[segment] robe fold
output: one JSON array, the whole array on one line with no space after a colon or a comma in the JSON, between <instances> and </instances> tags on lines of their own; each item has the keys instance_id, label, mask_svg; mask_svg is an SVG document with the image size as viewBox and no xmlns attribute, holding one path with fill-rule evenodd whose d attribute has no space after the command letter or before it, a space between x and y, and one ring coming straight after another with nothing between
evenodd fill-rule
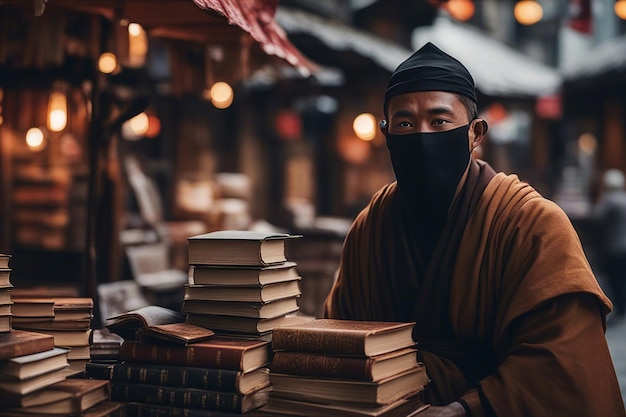
<instances>
[{"instance_id":1,"label":"robe fold","mask_svg":"<svg viewBox=\"0 0 626 417\"><path fill-rule=\"evenodd\" d=\"M337 278L326 300L325 317L358 320L416 321L414 336L432 382L426 390L426 399L434 405L444 405L461 398L470 409L473 417L488 416L516 417L545 416L624 417L626 413L605 337L605 316L613 307L593 275L576 232L566 214L553 202L545 198L515 175L496 174L486 162L472 160L464 186L450 207L448 219L436 241L424 240L425 221L403 202L395 183L384 186L357 217L344 242L342 258Z\"/></svg>"}]
</instances>

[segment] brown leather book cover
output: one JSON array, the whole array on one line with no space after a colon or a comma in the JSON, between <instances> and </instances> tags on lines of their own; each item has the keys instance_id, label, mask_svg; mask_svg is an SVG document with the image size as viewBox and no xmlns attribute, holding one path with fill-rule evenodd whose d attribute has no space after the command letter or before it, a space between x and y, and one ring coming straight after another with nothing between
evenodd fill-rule
<instances>
[{"instance_id":1,"label":"brown leather book cover","mask_svg":"<svg viewBox=\"0 0 626 417\"><path fill-rule=\"evenodd\" d=\"M215 337L208 340L183 346L167 345L159 345L127 340L120 346L119 359L128 361L150 363L156 363L181 366L193 366L223 369L241 370L245 372L261 367L269 362L269 342L254 340L219 338Z\"/></svg>"},{"instance_id":2,"label":"brown leather book cover","mask_svg":"<svg viewBox=\"0 0 626 417\"><path fill-rule=\"evenodd\" d=\"M40 333L13 329L11 332L0 333L0 360L46 351L54 348L54 337L49 335Z\"/></svg>"},{"instance_id":3,"label":"brown leather book cover","mask_svg":"<svg viewBox=\"0 0 626 417\"><path fill-rule=\"evenodd\" d=\"M156 325L150 326L139 330L137 334L140 341L148 343L161 344L165 344L170 343L178 345L186 345L206 340L210 338L215 334L212 330L198 326L186 323L170 323L172 324Z\"/></svg>"},{"instance_id":4,"label":"brown leather book cover","mask_svg":"<svg viewBox=\"0 0 626 417\"><path fill-rule=\"evenodd\" d=\"M398 349L415 345L411 335L415 322L355 321L349 320L325 319L318 319L297 325L281 326L273 329L272 344L274 351L286 350L362 356L374 356Z\"/></svg>"}]
</instances>

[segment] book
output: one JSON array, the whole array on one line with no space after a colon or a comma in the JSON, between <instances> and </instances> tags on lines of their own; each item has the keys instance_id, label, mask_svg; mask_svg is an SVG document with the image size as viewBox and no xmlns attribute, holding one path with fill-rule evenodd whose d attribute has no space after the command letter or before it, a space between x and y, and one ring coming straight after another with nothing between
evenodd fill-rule
<instances>
[{"instance_id":1,"label":"book","mask_svg":"<svg viewBox=\"0 0 626 417\"><path fill-rule=\"evenodd\" d=\"M208 314L260 318L271 318L299 311L298 298L297 296L277 300L265 303L245 302L240 302L197 300L190 299L183 301L182 312L188 314Z\"/></svg>"},{"instance_id":2,"label":"book","mask_svg":"<svg viewBox=\"0 0 626 417\"><path fill-rule=\"evenodd\" d=\"M9 393L22 395L27 394L63 380L78 373L76 370L72 370L67 367L65 368L59 369L36 376L24 380L20 380L16 378L0 375L0 390L5 392L0 394L0 398L7 395L5 393Z\"/></svg>"},{"instance_id":3,"label":"book","mask_svg":"<svg viewBox=\"0 0 626 417\"><path fill-rule=\"evenodd\" d=\"M12 256L9 254L4 254L0 253L0 268L5 269L10 268L9 264Z\"/></svg>"},{"instance_id":4,"label":"book","mask_svg":"<svg viewBox=\"0 0 626 417\"><path fill-rule=\"evenodd\" d=\"M68 354L68 361L83 360L90 360L90 353L91 345L85 345L83 346L67 346L70 350Z\"/></svg>"},{"instance_id":5,"label":"book","mask_svg":"<svg viewBox=\"0 0 626 417\"><path fill-rule=\"evenodd\" d=\"M45 317L54 318L54 298L24 297L14 297L11 298L13 302L12 311L13 316L20 317Z\"/></svg>"},{"instance_id":6,"label":"book","mask_svg":"<svg viewBox=\"0 0 626 417\"><path fill-rule=\"evenodd\" d=\"M157 345L127 340L120 346L119 357L121 361L153 363L176 366L191 366L224 369L239 370L246 372L259 368L269 363L269 341L221 338L215 337L206 341L196 343L185 346L163 345Z\"/></svg>"},{"instance_id":7,"label":"book","mask_svg":"<svg viewBox=\"0 0 626 417\"><path fill-rule=\"evenodd\" d=\"M112 374L114 366L119 362L115 361L103 361L101 362L89 361L85 363L85 376L92 379L96 379L109 380Z\"/></svg>"},{"instance_id":8,"label":"book","mask_svg":"<svg viewBox=\"0 0 626 417\"><path fill-rule=\"evenodd\" d=\"M12 285L11 282L10 278L11 270L10 268L0 268L0 287L8 287Z\"/></svg>"},{"instance_id":9,"label":"book","mask_svg":"<svg viewBox=\"0 0 626 417\"><path fill-rule=\"evenodd\" d=\"M12 329L12 315L10 314L6 314L4 315L0 315L0 333L7 333L11 331Z\"/></svg>"},{"instance_id":10,"label":"book","mask_svg":"<svg viewBox=\"0 0 626 417\"><path fill-rule=\"evenodd\" d=\"M154 325L138 330L137 335L139 341L156 344L163 343L171 343L179 345L185 345L206 340L210 338L215 334L212 330L191 324L185 323L172 323L161 325Z\"/></svg>"},{"instance_id":11,"label":"book","mask_svg":"<svg viewBox=\"0 0 626 417\"><path fill-rule=\"evenodd\" d=\"M419 363L419 365L400 373L375 382L344 379L311 377L270 372L270 382L273 388L273 393L280 397L295 398L312 402L351 403L358 402L363 405L371 406L389 404L399 399L409 397L418 393L430 382L423 363Z\"/></svg>"},{"instance_id":12,"label":"book","mask_svg":"<svg viewBox=\"0 0 626 417\"><path fill-rule=\"evenodd\" d=\"M134 417L234 417L238 414L232 412L211 410L194 409L161 405L138 403L130 403L125 403L126 415ZM246 412L246 416L263 417L273 417L275 416L254 411Z\"/></svg>"},{"instance_id":13,"label":"book","mask_svg":"<svg viewBox=\"0 0 626 417\"><path fill-rule=\"evenodd\" d=\"M410 398L402 398L389 404L373 407L360 405L356 403L352 404L329 404L283 398L271 394L267 404L259 411L271 414L303 416L310 417L314 416L335 417L411 417L416 415L428 408L429 404L424 404L422 395L418 394Z\"/></svg>"},{"instance_id":14,"label":"book","mask_svg":"<svg viewBox=\"0 0 626 417\"><path fill-rule=\"evenodd\" d=\"M9 304L0 304L0 315L9 315L13 314L11 312L12 303L7 303Z\"/></svg>"},{"instance_id":15,"label":"book","mask_svg":"<svg viewBox=\"0 0 626 417\"><path fill-rule=\"evenodd\" d=\"M319 319L296 325L282 326L274 329L272 339L272 346L274 350L285 350L352 355L357 356L375 356L395 350L413 346L417 343L411 338L415 322L394 322L360 321L329 319Z\"/></svg>"},{"instance_id":16,"label":"book","mask_svg":"<svg viewBox=\"0 0 626 417\"><path fill-rule=\"evenodd\" d=\"M90 343L90 337L92 332L91 328L86 330L50 330L40 331L43 333L50 335L54 337L54 342L55 346L70 347L75 347L88 346Z\"/></svg>"},{"instance_id":17,"label":"book","mask_svg":"<svg viewBox=\"0 0 626 417\"><path fill-rule=\"evenodd\" d=\"M238 413L245 413L263 406L267 401L271 387L261 389L248 394L242 394L231 392L204 390L181 387L170 387L162 385L152 385L137 383L130 383L115 381L110 381L110 400L116 402L139 402L149 404L173 406L194 409L198 409L233 412Z\"/></svg>"},{"instance_id":18,"label":"book","mask_svg":"<svg viewBox=\"0 0 626 417\"><path fill-rule=\"evenodd\" d=\"M413 367L417 366L417 349L411 348L406 348L371 357L359 357L290 351L279 351L275 352L272 359L271 368L272 372L305 376L361 380L368 381L378 381L402 372Z\"/></svg>"},{"instance_id":19,"label":"book","mask_svg":"<svg viewBox=\"0 0 626 417\"><path fill-rule=\"evenodd\" d=\"M236 370L231 370L200 367L187 367L140 363L125 362L115 364L112 370L110 379L114 381L138 383L153 385L161 385L202 389L207 390L231 392L246 394L265 387L269 385L269 368L263 367L246 373Z\"/></svg>"},{"instance_id":20,"label":"book","mask_svg":"<svg viewBox=\"0 0 626 417\"><path fill-rule=\"evenodd\" d=\"M254 267L228 266L217 267L215 266L190 265L189 270L189 274L191 278L191 283L203 285L222 285L245 286L256 286L299 279L299 275L296 269L296 263L287 261L282 263L273 265Z\"/></svg>"},{"instance_id":21,"label":"book","mask_svg":"<svg viewBox=\"0 0 626 417\"><path fill-rule=\"evenodd\" d=\"M94 303L92 298L86 297L54 297L54 321L83 320L91 320L93 317L93 313Z\"/></svg>"},{"instance_id":22,"label":"book","mask_svg":"<svg viewBox=\"0 0 626 417\"><path fill-rule=\"evenodd\" d=\"M162 324L179 323L185 322L185 314L160 306L150 305L144 307L106 318L105 326L109 331L118 335L127 340L136 340L136 333L139 329L154 325Z\"/></svg>"},{"instance_id":23,"label":"book","mask_svg":"<svg viewBox=\"0 0 626 417\"><path fill-rule=\"evenodd\" d=\"M31 318L16 317L14 320L14 327L23 330L29 330L46 332L50 330L69 331L89 330L91 323L90 319L59 321L55 319L49 318L49 320L44 320L40 318L35 319Z\"/></svg>"},{"instance_id":24,"label":"book","mask_svg":"<svg viewBox=\"0 0 626 417\"><path fill-rule=\"evenodd\" d=\"M4 360L19 356L46 351L54 348L54 337L46 334L35 332L17 330L13 329L12 331L0 334L0 360Z\"/></svg>"},{"instance_id":25,"label":"book","mask_svg":"<svg viewBox=\"0 0 626 417\"><path fill-rule=\"evenodd\" d=\"M38 404L24 407L19 412L41 415L64 415L81 413L102 402L108 400L108 381L76 378L68 378L37 392L40 398Z\"/></svg>"},{"instance_id":26,"label":"book","mask_svg":"<svg viewBox=\"0 0 626 417\"><path fill-rule=\"evenodd\" d=\"M225 265L248 266L261 266L281 263L286 261L285 250L285 240L300 236L279 233L239 230L222 230L194 236L188 238L188 256L190 265Z\"/></svg>"},{"instance_id":27,"label":"book","mask_svg":"<svg viewBox=\"0 0 626 417\"><path fill-rule=\"evenodd\" d=\"M4 305L11 304L12 306L12 298L11 296L12 286L10 287L6 287L0 288L0 304Z\"/></svg>"},{"instance_id":28,"label":"book","mask_svg":"<svg viewBox=\"0 0 626 417\"><path fill-rule=\"evenodd\" d=\"M83 412L79 414L73 415L76 417L124 417L128 416L125 411L124 404L117 402L112 402L105 400L89 408Z\"/></svg>"},{"instance_id":29,"label":"book","mask_svg":"<svg viewBox=\"0 0 626 417\"><path fill-rule=\"evenodd\" d=\"M243 317L231 316L190 314L187 318L187 322L194 325L208 328L216 331L252 334L263 334L272 331L275 327L283 325L290 322L286 315L267 319Z\"/></svg>"},{"instance_id":30,"label":"book","mask_svg":"<svg viewBox=\"0 0 626 417\"><path fill-rule=\"evenodd\" d=\"M55 370L67 367L68 363L67 359L69 350L56 347L55 348L42 352L12 358L0 363L0 375L6 375L21 380L26 379L46 373Z\"/></svg>"},{"instance_id":31,"label":"book","mask_svg":"<svg viewBox=\"0 0 626 417\"><path fill-rule=\"evenodd\" d=\"M234 301L263 303L290 297L299 296L301 293L299 286L299 280L295 280L261 286L251 287L242 287L185 284L184 300Z\"/></svg>"}]
</instances>

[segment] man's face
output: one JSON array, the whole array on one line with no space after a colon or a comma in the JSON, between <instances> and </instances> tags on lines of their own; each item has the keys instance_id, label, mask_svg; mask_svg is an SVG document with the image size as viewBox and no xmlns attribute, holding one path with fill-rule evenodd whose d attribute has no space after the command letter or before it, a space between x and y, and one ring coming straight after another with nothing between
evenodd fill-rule
<instances>
[{"instance_id":1,"label":"man's face","mask_svg":"<svg viewBox=\"0 0 626 417\"><path fill-rule=\"evenodd\" d=\"M468 124L469 118L467 111L461 100L453 93L438 91L426 91L424 92L414 92L398 95L391 98L388 105L388 132L392 134L407 134L419 132L440 132L450 130Z\"/></svg>"}]
</instances>

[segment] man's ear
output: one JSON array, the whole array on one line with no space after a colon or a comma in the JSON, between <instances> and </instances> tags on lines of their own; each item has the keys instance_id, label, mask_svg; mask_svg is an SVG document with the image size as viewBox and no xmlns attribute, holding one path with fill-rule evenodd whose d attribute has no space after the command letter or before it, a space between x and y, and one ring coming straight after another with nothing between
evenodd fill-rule
<instances>
[{"instance_id":1,"label":"man's ear","mask_svg":"<svg viewBox=\"0 0 626 417\"><path fill-rule=\"evenodd\" d=\"M474 119L471 123L470 128L471 150L477 148L485 137L488 130L488 126L487 122L483 119Z\"/></svg>"}]
</instances>

